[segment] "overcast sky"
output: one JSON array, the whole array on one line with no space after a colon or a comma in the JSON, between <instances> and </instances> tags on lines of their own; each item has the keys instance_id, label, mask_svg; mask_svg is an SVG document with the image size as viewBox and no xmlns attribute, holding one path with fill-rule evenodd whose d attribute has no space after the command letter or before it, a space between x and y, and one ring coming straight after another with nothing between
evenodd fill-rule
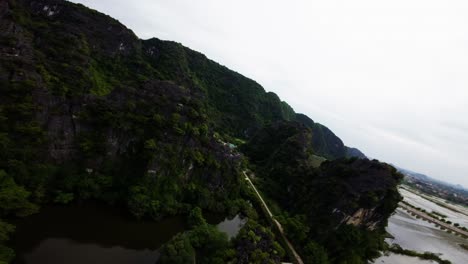
<instances>
[{"instance_id":1,"label":"overcast sky","mask_svg":"<svg viewBox=\"0 0 468 264\"><path fill-rule=\"evenodd\" d=\"M259 82L266 90L275 92L298 112L302 112L333 130L347 145L359 148L368 156L443 180L468 186L468 88L468 2L464 0L352 0L334 1L290 0L196 0L74 0L112 16L127 26L143 39L154 37L179 42L238 72Z\"/></svg>"}]
</instances>

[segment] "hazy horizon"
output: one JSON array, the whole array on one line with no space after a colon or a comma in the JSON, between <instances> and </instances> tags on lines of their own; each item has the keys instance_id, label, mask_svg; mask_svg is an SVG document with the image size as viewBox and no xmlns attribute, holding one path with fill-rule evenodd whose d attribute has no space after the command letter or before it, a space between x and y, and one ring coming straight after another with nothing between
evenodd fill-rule
<instances>
[{"instance_id":1,"label":"hazy horizon","mask_svg":"<svg viewBox=\"0 0 468 264\"><path fill-rule=\"evenodd\" d=\"M327 126L349 146L358 148L370 157L444 181L468 186L466 175L468 164L464 159L468 152L468 62L468 3L461 1L447 1L421 0L382 2L369 0L312 2L308 1L231 1L211 0L191 1L187 0L133 1L111 0L73 0L116 18L143 39L154 37L178 42L260 83L266 90L275 92L298 112L306 114L314 120Z\"/></svg>"}]
</instances>

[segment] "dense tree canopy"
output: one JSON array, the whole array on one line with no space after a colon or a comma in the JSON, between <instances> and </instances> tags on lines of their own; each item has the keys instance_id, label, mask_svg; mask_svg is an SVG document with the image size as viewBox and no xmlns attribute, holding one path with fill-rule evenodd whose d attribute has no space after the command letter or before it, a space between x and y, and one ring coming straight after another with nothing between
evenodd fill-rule
<instances>
[{"instance_id":1,"label":"dense tree canopy","mask_svg":"<svg viewBox=\"0 0 468 264\"><path fill-rule=\"evenodd\" d=\"M365 263L370 259L376 258L384 247L385 228L388 218L395 209L401 198L396 188L402 177L392 166L373 160L350 158L323 162L317 169L314 163L313 133L311 138L310 127L296 122L277 122L261 130L245 145L244 150L255 167L257 182L263 192L281 207L280 219L288 236L306 259L314 259L318 262L347 263ZM369 212L356 221L349 220L360 212Z\"/></svg>"},{"instance_id":2,"label":"dense tree canopy","mask_svg":"<svg viewBox=\"0 0 468 264\"><path fill-rule=\"evenodd\" d=\"M142 40L116 20L80 5L60 0L9 0L0 2L0 151L0 219L0 261L9 262L13 256L13 251L4 246L14 229L7 219L25 216L37 211L38 205L54 203L65 204L95 200L127 208L135 217L157 219L170 215L189 214L190 230L175 237L162 250L161 263L226 263L229 259L241 263L278 263L285 253L266 223L259 223L254 199L245 183L242 172L249 166L258 174L262 189L286 212L283 218L287 233L300 244L301 252L308 259L325 263L329 261L339 263L347 254L358 261L373 257L380 241L380 233L371 233L361 227L341 227L330 233L332 226L358 208L378 208L379 215L364 222L384 221L399 198L394 192L394 182L388 174L389 168L374 161L341 160L325 162L319 170L311 169L312 155L319 155L331 160L347 156L347 151L342 141L327 128L296 112L274 93L265 91L258 83L208 59L204 55L176 43L157 39ZM249 222L233 243L203 219L202 210L233 215L240 212L249 217ZM350 194L343 205L339 194L361 182L366 182L374 171L385 174L381 184L372 178L370 187L357 190L359 197ZM343 209L343 215L331 217L328 211L332 205ZM361 246L369 242L370 246L360 250L347 237L358 240ZM336 254L331 254L333 246L341 250ZM241 152L247 152L248 162Z\"/></svg>"}]
</instances>

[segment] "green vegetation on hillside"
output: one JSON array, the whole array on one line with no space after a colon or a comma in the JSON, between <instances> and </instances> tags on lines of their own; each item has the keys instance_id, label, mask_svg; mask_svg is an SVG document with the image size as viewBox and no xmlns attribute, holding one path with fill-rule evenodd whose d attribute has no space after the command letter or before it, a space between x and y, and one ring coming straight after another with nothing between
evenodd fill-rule
<instances>
[{"instance_id":1,"label":"green vegetation on hillside","mask_svg":"<svg viewBox=\"0 0 468 264\"><path fill-rule=\"evenodd\" d=\"M17 185L12 177L8 175L4 170L0 170L0 264L3 260L6 264L13 259L15 255L12 249L8 248L4 243L8 240L10 234L14 231L15 227L8 223L1 220L1 218L22 217L35 213L39 208L28 200L30 193L21 186Z\"/></svg>"},{"instance_id":2,"label":"green vegetation on hillside","mask_svg":"<svg viewBox=\"0 0 468 264\"><path fill-rule=\"evenodd\" d=\"M158 263L168 264L205 263L214 263L218 264L227 263L251 264L274 263L278 263L285 253L283 249L278 243L274 241L274 234L267 228L259 224L253 219L249 219L247 224L243 227L237 237L233 241L228 241L226 234L219 231L213 226L206 223L200 208L194 208L190 213L188 217L188 221L190 225L190 230L177 235L162 247L161 252L161 256Z\"/></svg>"},{"instance_id":3,"label":"green vegetation on hillside","mask_svg":"<svg viewBox=\"0 0 468 264\"><path fill-rule=\"evenodd\" d=\"M254 165L260 189L284 210L279 217L289 237L303 258L310 259L312 263L364 263L368 260L378 257L384 246L386 220L395 209L401 198L396 188L402 177L393 167L374 161L354 159L342 159L324 162L317 169L312 159L314 151L309 127L297 122L280 122L263 128L244 148L250 162Z\"/></svg>"},{"instance_id":4,"label":"green vegetation on hillside","mask_svg":"<svg viewBox=\"0 0 468 264\"><path fill-rule=\"evenodd\" d=\"M29 1L25 0L0 1L0 193L0 262L10 262L14 255L13 251L5 246L14 229L10 221L34 213L40 205L78 203L95 200L126 208L136 217L156 219L177 214L190 214L190 231L177 236L165 246L161 258L161 262L192 262L195 256L198 263L225 263L226 259L235 259L239 263L278 263L285 254L267 225L263 225L250 201L250 191L243 182L242 170L251 166L260 177L262 189L281 206L287 231L308 262L337 263L348 257L355 263L374 257L381 244L380 228L368 232L367 227L338 224L339 220L361 207L378 209L371 219L364 219L363 225L375 223L380 227L394 208L399 197L394 192L393 170L377 162L338 159L348 155L343 142L327 128L294 111L274 93L265 91L259 84L177 43L155 39L141 40L130 30L113 19L83 6L60 0ZM203 220L202 210L233 215L240 212L249 217L249 222L232 244ZM384 172L379 182L369 177L370 172ZM331 205L341 209L342 215L330 214ZM346 192L349 188L357 190L358 196ZM245 159L241 151L246 151L249 160ZM356 189L360 183L367 188ZM349 194L343 202L342 193Z\"/></svg>"}]
</instances>

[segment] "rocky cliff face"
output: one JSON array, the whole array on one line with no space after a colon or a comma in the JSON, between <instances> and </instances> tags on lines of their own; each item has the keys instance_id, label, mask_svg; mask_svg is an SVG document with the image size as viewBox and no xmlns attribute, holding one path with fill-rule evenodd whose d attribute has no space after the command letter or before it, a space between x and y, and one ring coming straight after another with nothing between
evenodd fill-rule
<instances>
[{"instance_id":1,"label":"rocky cliff face","mask_svg":"<svg viewBox=\"0 0 468 264\"><path fill-rule=\"evenodd\" d=\"M307 241L318 241L327 248L328 252L335 252L337 248L344 247L350 237L369 247L364 249L367 253L362 254L375 255L380 246L376 241L383 243L383 235L388 218L395 209L401 198L396 188L402 177L392 166L373 160L352 158L326 161L318 168L314 168L313 163L314 145L313 141L314 133L310 127L298 122L280 122L264 128L246 145L245 152L253 164L263 191L286 211L284 218L284 224L298 247L302 249L302 254L308 255ZM335 261L339 262L341 258L347 259L349 255L336 255ZM347 245L347 250L351 250L353 246Z\"/></svg>"},{"instance_id":2,"label":"rocky cliff face","mask_svg":"<svg viewBox=\"0 0 468 264\"><path fill-rule=\"evenodd\" d=\"M229 196L235 197L238 184L239 156L213 136L213 121L207 114L206 92L191 82L165 80L152 64L157 65L162 54L152 41L141 41L130 30L111 18L81 6L62 1L19 1L2 1L0 7L1 51L0 78L2 96L0 103L2 153L1 167L31 189L58 190L62 193L74 193L76 198L88 198L101 196L97 192L109 193L105 199L113 200L123 196L130 201L142 193L140 185L151 186L159 190L163 189L172 190L168 201L159 191L144 189L146 202L160 204L171 201L180 209L185 202L191 203L197 200L205 207L222 208L222 201ZM140 214L164 215L163 211L150 213L154 208L133 208ZM54 199L54 192L38 194L37 199ZM79 182L83 177L89 178L90 184L83 186ZM189 195L183 189L201 187ZM210 202L215 196L223 197L218 203ZM215 195L211 198L204 197L210 192ZM41 170L42 177L37 176L37 170Z\"/></svg>"},{"instance_id":3,"label":"rocky cliff face","mask_svg":"<svg viewBox=\"0 0 468 264\"><path fill-rule=\"evenodd\" d=\"M238 158L212 138L213 132L219 132L228 140L234 137L248 138L266 123L297 118L293 110L273 93L266 93L260 85L208 59L203 55L175 43L155 39L141 40L130 30L113 19L83 6L59 0L32 1L28 0L2 1L0 8L1 51L0 81L2 85L1 114L6 121L2 128L6 149L13 150L5 154L3 161L11 160L19 162L2 163L2 167L13 174L23 174L21 182L27 183L33 172L19 173L21 167L60 167L65 164L79 164L76 173L86 170L100 173L106 163L139 163L138 174L182 175L186 178L197 170L203 175L220 174L205 168L206 162L220 169L226 163L225 171L233 171ZM312 123L313 143L316 154L332 158L344 156L344 144L331 131L309 119ZM221 176L203 176L213 180L212 186L222 185ZM136 157L143 157L139 162Z\"/></svg>"},{"instance_id":4,"label":"rocky cliff face","mask_svg":"<svg viewBox=\"0 0 468 264\"><path fill-rule=\"evenodd\" d=\"M314 133L309 127L297 122L280 122L264 128L245 146L245 151L252 162L258 166L259 175L272 182L267 191L287 208L293 208L307 212L306 208L317 210L307 213L323 216L331 226L335 227L342 223L350 223L358 226L377 227L384 227L389 213L393 212L394 208L399 197L396 187L402 177L392 166L378 162L365 159L340 159L325 162L317 169L313 168L311 160L314 149ZM335 221L330 221L331 216L336 216ZM314 216L315 219L322 216ZM277 189L272 188L277 185Z\"/></svg>"},{"instance_id":5,"label":"rocky cliff face","mask_svg":"<svg viewBox=\"0 0 468 264\"><path fill-rule=\"evenodd\" d=\"M397 203L401 198L396 188L402 177L393 167L387 164L381 163L375 160L371 161L366 159L352 159L350 160L338 160L330 162L325 162L320 169L320 177L325 177L337 181L330 188L330 195L336 195L340 197L337 203L326 205L333 215L337 216L337 222L341 224L345 223L368 228L369 230L382 229L386 226L388 217L396 209Z\"/></svg>"},{"instance_id":6,"label":"rocky cliff face","mask_svg":"<svg viewBox=\"0 0 468 264\"><path fill-rule=\"evenodd\" d=\"M266 93L258 84L207 59L203 55L185 48L179 44L155 39L139 40L132 31L109 17L81 6L58 0L36 1L2 1L1 14L2 41L0 47L2 58L0 74L5 93L4 104L15 101L14 96L29 95L20 102L27 105L27 122L36 124L46 135L48 143L47 150L41 152L53 161L64 162L76 153L75 136L93 129L79 115L97 101L106 102L120 98L120 108L128 91L139 90L142 98L145 89L152 85L156 89L160 86L153 83L166 80L174 84L175 89L185 90L185 99L193 96L196 105L193 110L209 119L209 125L232 136L249 137L265 123L277 120L287 120L296 118L293 110L273 93ZM325 127L310 120L315 136L313 140L317 154L330 158L345 157L343 142ZM107 131L110 145L127 145L130 140L116 131ZM180 104L175 98L174 104Z\"/></svg>"},{"instance_id":7,"label":"rocky cliff face","mask_svg":"<svg viewBox=\"0 0 468 264\"><path fill-rule=\"evenodd\" d=\"M354 226L380 230L398 199L394 192L398 177L390 167L376 161L335 159L344 157L348 154L345 145L333 132L304 115L296 114L292 108L273 93L267 93L259 84L208 59L203 55L176 43L155 39L141 40L130 30L112 18L82 6L59 0L9 0L0 3L0 170L30 192L25 197L37 203L66 203L76 200L98 199L114 204L125 204L135 216L159 218L167 215L185 213L194 206L213 211L239 210L243 206L250 207L243 197L240 173L242 156L224 142L249 142L240 148L246 153L260 178L264 180L263 189L289 214L305 215L305 224L311 228L306 237L333 248L330 237L339 239L339 226ZM326 162L317 170L309 164L314 153L335 161Z\"/></svg>"}]
</instances>

